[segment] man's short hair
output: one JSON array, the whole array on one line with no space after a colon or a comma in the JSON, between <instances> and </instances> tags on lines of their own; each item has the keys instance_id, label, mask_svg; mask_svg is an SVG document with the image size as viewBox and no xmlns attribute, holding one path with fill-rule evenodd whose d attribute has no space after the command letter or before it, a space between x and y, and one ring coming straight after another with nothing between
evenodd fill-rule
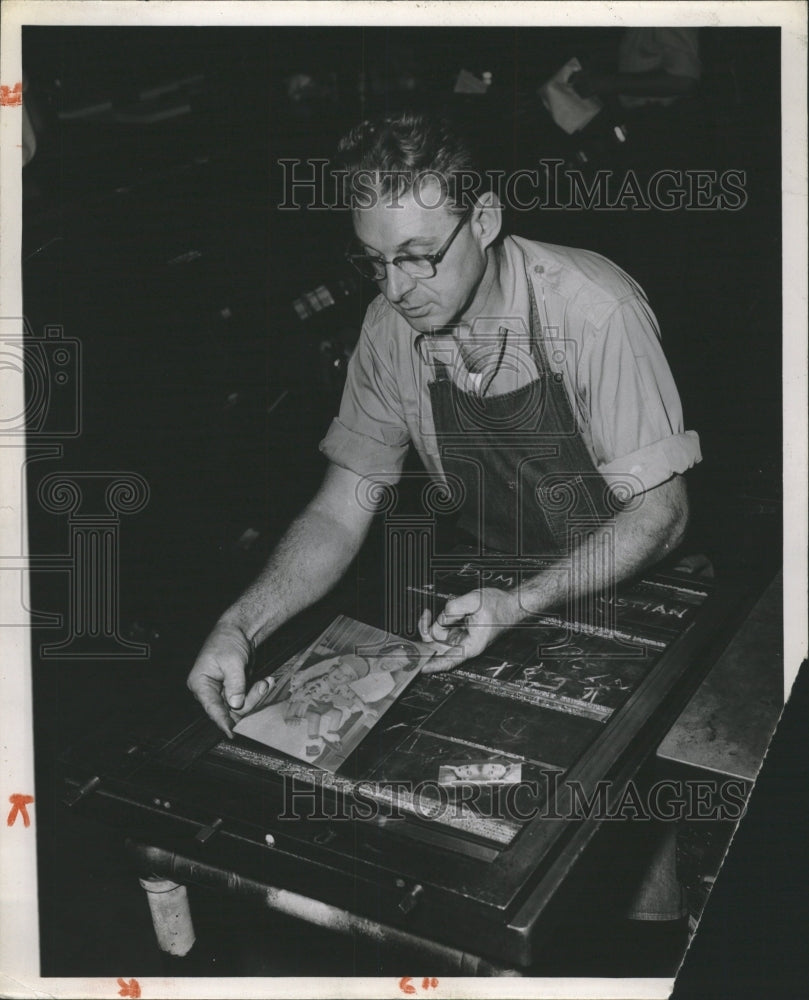
<instances>
[{"instance_id":1,"label":"man's short hair","mask_svg":"<svg viewBox=\"0 0 809 1000\"><path fill-rule=\"evenodd\" d=\"M364 121L349 131L338 143L338 168L343 176L345 203L352 208L369 208L377 196L394 194L397 198L429 181L438 182L442 198L430 197L429 207L443 205L450 212L462 214L482 191L483 178L470 140L447 119L417 112L399 112Z\"/></svg>"}]
</instances>

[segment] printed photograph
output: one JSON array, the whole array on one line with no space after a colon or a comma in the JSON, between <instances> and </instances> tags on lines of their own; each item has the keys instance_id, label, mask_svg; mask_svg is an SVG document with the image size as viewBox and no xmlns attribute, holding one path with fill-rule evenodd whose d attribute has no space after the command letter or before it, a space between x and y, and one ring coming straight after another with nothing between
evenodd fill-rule
<instances>
[{"instance_id":1,"label":"printed photograph","mask_svg":"<svg viewBox=\"0 0 809 1000\"><path fill-rule=\"evenodd\" d=\"M438 780L439 784L448 785L466 784L473 785L517 784L521 779L521 765L506 761L486 760L481 761L446 764L439 767Z\"/></svg>"},{"instance_id":2,"label":"printed photograph","mask_svg":"<svg viewBox=\"0 0 809 1000\"><path fill-rule=\"evenodd\" d=\"M280 683L276 683L266 705L255 709L235 725L234 732L321 768L333 771L337 769L416 676L435 651L425 645L398 639L346 619L337 619L318 640L313 648ZM357 652L368 649L364 656Z\"/></svg>"}]
</instances>

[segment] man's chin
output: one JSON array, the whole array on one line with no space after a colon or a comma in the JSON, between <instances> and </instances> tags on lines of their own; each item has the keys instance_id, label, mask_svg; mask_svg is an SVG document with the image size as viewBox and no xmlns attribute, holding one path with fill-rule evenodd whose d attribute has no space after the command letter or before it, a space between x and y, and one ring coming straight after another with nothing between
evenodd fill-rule
<instances>
[{"instance_id":1,"label":"man's chin","mask_svg":"<svg viewBox=\"0 0 809 1000\"><path fill-rule=\"evenodd\" d=\"M421 334L432 335L439 335L444 332L449 322L442 317L432 313L428 313L423 316L413 316L404 314L404 317L413 330Z\"/></svg>"},{"instance_id":2,"label":"man's chin","mask_svg":"<svg viewBox=\"0 0 809 1000\"><path fill-rule=\"evenodd\" d=\"M431 325L432 319L428 308L425 307L413 310L401 309L396 310L410 325L421 330L423 327Z\"/></svg>"}]
</instances>

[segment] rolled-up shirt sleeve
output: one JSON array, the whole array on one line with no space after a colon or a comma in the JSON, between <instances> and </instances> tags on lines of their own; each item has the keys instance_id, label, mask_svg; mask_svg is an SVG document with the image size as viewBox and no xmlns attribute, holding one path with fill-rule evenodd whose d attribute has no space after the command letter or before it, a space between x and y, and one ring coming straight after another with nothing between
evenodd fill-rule
<instances>
[{"instance_id":1,"label":"rolled-up shirt sleeve","mask_svg":"<svg viewBox=\"0 0 809 1000\"><path fill-rule=\"evenodd\" d=\"M368 329L364 327L348 365L347 376L339 412L319 446L321 451L331 462L363 476L398 477L406 456L410 439L395 378L371 340Z\"/></svg>"},{"instance_id":2,"label":"rolled-up shirt sleeve","mask_svg":"<svg viewBox=\"0 0 809 1000\"><path fill-rule=\"evenodd\" d=\"M599 471L615 489L634 494L644 492L687 470L702 459L697 432L684 430L682 407L672 374L663 352L656 319L644 299L633 295L618 304L602 329L594 331L580 361L578 379L588 415L592 449Z\"/></svg>"}]
</instances>

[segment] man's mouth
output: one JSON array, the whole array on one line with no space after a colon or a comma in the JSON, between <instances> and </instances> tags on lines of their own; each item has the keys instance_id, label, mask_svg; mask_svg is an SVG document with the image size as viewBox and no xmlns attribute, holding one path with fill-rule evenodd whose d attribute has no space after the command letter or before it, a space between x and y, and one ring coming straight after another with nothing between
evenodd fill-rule
<instances>
[{"instance_id":1,"label":"man's mouth","mask_svg":"<svg viewBox=\"0 0 809 1000\"><path fill-rule=\"evenodd\" d=\"M426 315L430 308L427 304L426 306L414 307L413 308L401 307L403 312L407 317L416 318Z\"/></svg>"}]
</instances>

